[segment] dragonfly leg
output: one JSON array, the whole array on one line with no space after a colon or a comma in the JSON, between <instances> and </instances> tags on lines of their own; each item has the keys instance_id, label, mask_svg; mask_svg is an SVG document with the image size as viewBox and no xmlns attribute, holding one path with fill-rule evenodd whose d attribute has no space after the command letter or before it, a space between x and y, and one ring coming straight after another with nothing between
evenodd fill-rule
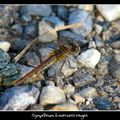
<instances>
[{"instance_id":1,"label":"dragonfly leg","mask_svg":"<svg viewBox=\"0 0 120 120\"><path fill-rule=\"evenodd\" d=\"M62 69L66 61L66 58L63 62L63 63L60 68L60 72L64 77L64 81L65 79L66 84L69 84L69 80L64 74L62 71Z\"/></svg>"}]
</instances>

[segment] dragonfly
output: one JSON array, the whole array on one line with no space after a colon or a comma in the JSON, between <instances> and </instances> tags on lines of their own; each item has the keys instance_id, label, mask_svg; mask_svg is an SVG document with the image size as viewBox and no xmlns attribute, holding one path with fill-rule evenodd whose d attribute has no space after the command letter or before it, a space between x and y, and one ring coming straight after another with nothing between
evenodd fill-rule
<instances>
[{"instance_id":1,"label":"dragonfly","mask_svg":"<svg viewBox=\"0 0 120 120\"><path fill-rule=\"evenodd\" d=\"M80 52L80 48L78 44L76 42L72 41L71 41L67 44L60 44L58 48L57 48L49 54L48 58L33 69L25 75L19 79L11 81L13 83L5 85L8 86L14 86L12 85L17 86L23 84L31 83L37 81L38 81L44 78L43 73L42 75L42 71L43 71L48 68L52 65L59 61L64 60L62 59L66 59L65 58ZM13 60L14 63L18 62L18 61L27 51L32 45L37 43L38 37L33 40L19 53ZM68 25L54 29L50 31L47 32L52 32L57 31L64 30L75 27L82 26L84 25L84 22L80 22L82 23L77 23L69 25ZM88 15L86 19L87 21L87 19L89 15ZM44 35L47 33L43 34Z\"/></svg>"},{"instance_id":2,"label":"dragonfly","mask_svg":"<svg viewBox=\"0 0 120 120\"><path fill-rule=\"evenodd\" d=\"M58 46L60 47L54 50L54 51L50 53L48 58L39 65L34 69L28 73L20 79L15 81L14 82L15 85L19 85L24 83L24 84L29 82L29 83L31 82L40 80L41 76L42 76L41 73L43 71L48 68L52 65L61 60L65 59L65 58L70 56L71 55L79 53L80 49L79 45L76 43L69 43L69 44L61 46Z\"/></svg>"}]
</instances>

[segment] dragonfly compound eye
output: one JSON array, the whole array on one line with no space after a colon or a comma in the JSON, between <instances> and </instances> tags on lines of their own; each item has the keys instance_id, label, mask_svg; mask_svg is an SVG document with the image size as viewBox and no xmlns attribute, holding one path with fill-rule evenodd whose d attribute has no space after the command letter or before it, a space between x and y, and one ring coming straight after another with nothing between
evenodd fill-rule
<instances>
[{"instance_id":1,"label":"dragonfly compound eye","mask_svg":"<svg viewBox=\"0 0 120 120\"><path fill-rule=\"evenodd\" d=\"M76 43L70 43L69 45L69 49L72 54L78 54L80 52L80 48L78 44Z\"/></svg>"}]
</instances>

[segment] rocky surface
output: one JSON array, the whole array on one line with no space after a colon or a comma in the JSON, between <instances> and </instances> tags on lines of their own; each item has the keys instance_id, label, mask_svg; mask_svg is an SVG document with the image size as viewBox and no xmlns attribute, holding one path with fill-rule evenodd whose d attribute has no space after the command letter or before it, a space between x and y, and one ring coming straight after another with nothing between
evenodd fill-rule
<instances>
[{"instance_id":1,"label":"rocky surface","mask_svg":"<svg viewBox=\"0 0 120 120\"><path fill-rule=\"evenodd\" d=\"M30 5L0 5L0 110L65 110L69 111L90 110L120 110L120 13L120 5L50 5L42 5L32 4ZM49 67L37 74L34 73L30 80L35 80L37 76L38 82L32 82L31 85L27 85L21 84L21 86L13 86L15 85L14 81L18 80L25 75L31 71L40 64L43 65L44 61L52 55L55 53L59 57L58 62L53 64ZM61 51L55 50L60 46L65 47L63 46L67 45L71 43L76 43L80 49L76 54L67 54L67 58L65 55L66 51L65 49L62 57L58 55L61 54ZM22 50L37 36L37 42L30 47L17 63L14 62L14 57ZM56 31L59 27L64 27L62 26L72 24L74 23L82 23L82 26ZM71 46L74 51L75 47Z\"/></svg>"}]
</instances>

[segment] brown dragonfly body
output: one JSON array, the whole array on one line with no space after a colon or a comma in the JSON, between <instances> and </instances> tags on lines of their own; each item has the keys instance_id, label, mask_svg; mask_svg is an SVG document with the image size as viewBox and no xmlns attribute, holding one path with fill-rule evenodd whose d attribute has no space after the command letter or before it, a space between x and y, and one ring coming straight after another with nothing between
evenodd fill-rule
<instances>
[{"instance_id":1,"label":"brown dragonfly body","mask_svg":"<svg viewBox=\"0 0 120 120\"><path fill-rule=\"evenodd\" d=\"M79 44L74 43L70 43L66 45L63 45L58 48L52 52L50 54L48 58L35 68L30 72L28 73L20 79L15 81L14 80L14 85L17 85L29 83L40 80L43 78L41 72L45 70L45 69L49 67L58 61L59 61L71 55L80 51L80 49L78 45Z\"/></svg>"}]
</instances>

